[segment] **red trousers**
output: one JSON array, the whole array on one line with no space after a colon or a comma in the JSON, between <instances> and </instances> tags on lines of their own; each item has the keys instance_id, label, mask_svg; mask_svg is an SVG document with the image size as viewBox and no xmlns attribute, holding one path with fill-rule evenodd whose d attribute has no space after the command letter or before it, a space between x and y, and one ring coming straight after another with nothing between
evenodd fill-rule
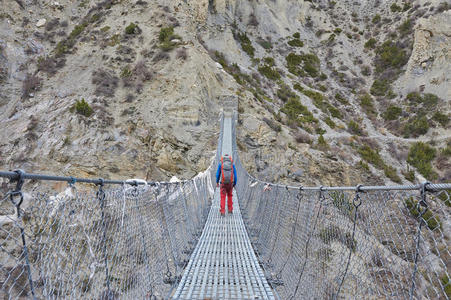
<instances>
[{"instance_id":1,"label":"red trousers","mask_svg":"<svg viewBox=\"0 0 451 300\"><path fill-rule=\"evenodd\" d=\"M220 213L223 214L225 213L225 199L227 195L228 200L227 202L228 206L228 210L229 212L233 211L233 200L232 202L233 187L232 183L228 184L221 184L220 187L220 195L221 199L220 204Z\"/></svg>"}]
</instances>

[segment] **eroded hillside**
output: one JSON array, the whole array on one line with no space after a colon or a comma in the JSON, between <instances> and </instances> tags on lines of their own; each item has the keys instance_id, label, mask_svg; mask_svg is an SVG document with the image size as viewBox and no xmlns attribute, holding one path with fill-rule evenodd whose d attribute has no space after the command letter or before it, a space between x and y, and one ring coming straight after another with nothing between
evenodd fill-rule
<instances>
[{"instance_id":1,"label":"eroded hillside","mask_svg":"<svg viewBox=\"0 0 451 300\"><path fill-rule=\"evenodd\" d=\"M53 1L41 3L19 0L8 0L0 16L0 121L1 125L0 164L2 169L22 168L28 171L62 173L75 176L140 177L156 180L167 179L174 175L188 179L208 165L216 147L219 111L225 99L236 99L239 106L239 147L249 171L263 179L308 185L316 184L399 183L427 179L450 181L450 48L451 13L448 4L437 1L248 1Z\"/></svg>"}]
</instances>

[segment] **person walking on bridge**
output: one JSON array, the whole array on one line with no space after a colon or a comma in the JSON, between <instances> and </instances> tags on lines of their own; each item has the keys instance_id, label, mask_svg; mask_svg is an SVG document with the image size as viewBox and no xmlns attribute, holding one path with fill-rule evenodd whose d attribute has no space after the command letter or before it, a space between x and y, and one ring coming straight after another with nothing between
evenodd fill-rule
<instances>
[{"instance_id":1,"label":"person walking on bridge","mask_svg":"<svg viewBox=\"0 0 451 300\"><path fill-rule=\"evenodd\" d=\"M237 180L236 169L232 159L227 153L221 159L221 161L218 167L216 174L216 179L217 187L219 186L219 182L221 181L220 194L221 199L220 204L220 211L221 215L225 215L225 199L227 195L228 212L233 214L233 203L232 199L233 189L235 187Z\"/></svg>"}]
</instances>

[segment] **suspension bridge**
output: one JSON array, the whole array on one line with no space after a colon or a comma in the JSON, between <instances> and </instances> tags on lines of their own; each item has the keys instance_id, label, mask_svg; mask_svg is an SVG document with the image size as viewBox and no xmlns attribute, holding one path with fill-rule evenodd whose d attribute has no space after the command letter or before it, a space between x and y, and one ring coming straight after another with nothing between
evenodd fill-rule
<instances>
[{"instance_id":1,"label":"suspension bridge","mask_svg":"<svg viewBox=\"0 0 451 300\"><path fill-rule=\"evenodd\" d=\"M450 246L450 197L451 183L437 184L426 183L408 186L296 187L263 182L249 175L240 162L236 144L236 112L225 112L221 118L217 152L209 168L192 179L173 183L126 180L87 179L26 173L22 171L0 172L0 176L10 180L9 188L0 199L0 298L11 299L213 299L341 299L345 298L450 299L451 287L449 276L451 263ZM233 155L239 179L234 194L234 212L223 217L219 216L219 191L215 188L214 175L220 156L227 153ZM56 193L45 182L62 181L68 184L64 192ZM25 182L34 183L36 188L27 190Z\"/></svg>"}]
</instances>

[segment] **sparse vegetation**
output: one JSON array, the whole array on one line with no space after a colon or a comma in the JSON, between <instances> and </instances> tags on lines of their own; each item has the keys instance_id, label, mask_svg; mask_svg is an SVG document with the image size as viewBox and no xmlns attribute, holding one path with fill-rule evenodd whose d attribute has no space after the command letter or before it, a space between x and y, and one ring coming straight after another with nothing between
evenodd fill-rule
<instances>
[{"instance_id":1,"label":"sparse vegetation","mask_svg":"<svg viewBox=\"0 0 451 300\"><path fill-rule=\"evenodd\" d=\"M328 149L329 147L329 146L324 137L321 133L320 136L318 138L317 144L318 148L323 149Z\"/></svg>"},{"instance_id":2,"label":"sparse vegetation","mask_svg":"<svg viewBox=\"0 0 451 300\"><path fill-rule=\"evenodd\" d=\"M92 83L96 85L95 95L100 96L113 97L115 93L115 91L118 85L119 80L116 76L112 71L107 71L102 69L98 69L98 70L93 72L92 79Z\"/></svg>"},{"instance_id":3,"label":"sparse vegetation","mask_svg":"<svg viewBox=\"0 0 451 300\"><path fill-rule=\"evenodd\" d=\"M336 93L335 95L335 99L339 101L341 103L345 105L348 105L349 103L340 93Z\"/></svg>"},{"instance_id":4,"label":"sparse vegetation","mask_svg":"<svg viewBox=\"0 0 451 300\"><path fill-rule=\"evenodd\" d=\"M269 41L261 39L260 39L256 42L265 49L268 50L272 48L272 43Z\"/></svg>"},{"instance_id":5,"label":"sparse vegetation","mask_svg":"<svg viewBox=\"0 0 451 300\"><path fill-rule=\"evenodd\" d=\"M399 28L398 28L401 35L405 35L409 33L413 28L413 24L414 25L411 19L408 19L400 25Z\"/></svg>"},{"instance_id":6,"label":"sparse vegetation","mask_svg":"<svg viewBox=\"0 0 451 300\"><path fill-rule=\"evenodd\" d=\"M277 132L280 132L282 130L281 125L276 122L265 117L264 116L263 120L270 128Z\"/></svg>"},{"instance_id":7,"label":"sparse vegetation","mask_svg":"<svg viewBox=\"0 0 451 300\"><path fill-rule=\"evenodd\" d=\"M317 123L318 121L308 109L303 105L301 103L298 99L294 98L290 98L287 102L283 107L282 110L287 116L291 121L295 122L296 125L301 126L304 124L311 123Z\"/></svg>"},{"instance_id":8,"label":"sparse vegetation","mask_svg":"<svg viewBox=\"0 0 451 300\"><path fill-rule=\"evenodd\" d=\"M84 98L80 100L77 100L75 104L71 107L70 111L73 112L75 112L86 117L90 117L93 113L94 112L93 110L85 100Z\"/></svg>"},{"instance_id":9,"label":"sparse vegetation","mask_svg":"<svg viewBox=\"0 0 451 300\"><path fill-rule=\"evenodd\" d=\"M352 133L358 135L363 135L363 131L362 130L358 124L358 123L353 120L350 120L348 124L348 130Z\"/></svg>"},{"instance_id":10,"label":"sparse vegetation","mask_svg":"<svg viewBox=\"0 0 451 300\"><path fill-rule=\"evenodd\" d=\"M139 28L136 24L132 23L130 23L125 29L125 33L129 35L138 33L139 32Z\"/></svg>"},{"instance_id":11,"label":"sparse vegetation","mask_svg":"<svg viewBox=\"0 0 451 300\"><path fill-rule=\"evenodd\" d=\"M436 111L432 117L432 120L436 121L438 123L443 127L447 127L445 126L448 125L449 121L449 116L441 113L442 112Z\"/></svg>"},{"instance_id":12,"label":"sparse vegetation","mask_svg":"<svg viewBox=\"0 0 451 300\"><path fill-rule=\"evenodd\" d=\"M299 76L307 76L307 74L312 77L317 77L319 74L320 59L314 54L304 54L298 55L294 53L290 53L286 58L288 71L292 73ZM302 69L299 66L299 65L303 64Z\"/></svg>"},{"instance_id":13,"label":"sparse vegetation","mask_svg":"<svg viewBox=\"0 0 451 300\"><path fill-rule=\"evenodd\" d=\"M385 80L383 80L375 79L370 89L370 91L371 95L376 96L385 96L391 89L389 82Z\"/></svg>"},{"instance_id":14,"label":"sparse vegetation","mask_svg":"<svg viewBox=\"0 0 451 300\"><path fill-rule=\"evenodd\" d=\"M266 77L271 80L277 80L281 77L279 73L275 68L270 66L271 65L263 65L262 67L261 65L258 69L259 72Z\"/></svg>"},{"instance_id":15,"label":"sparse vegetation","mask_svg":"<svg viewBox=\"0 0 451 300\"><path fill-rule=\"evenodd\" d=\"M335 122L329 117L326 117L324 120L325 123L332 129L334 129L336 126Z\"/></svg>"},{"instance_id":16,"label":"sparse vegetation","mask_svg":"<svg viewBox=\"0 0 451 300\"><path fill-rule=\"evenodd\" d=\"M293 98L297 98L297 96L295 92L293 92L289 86L283 83L277 91L277 95L283 102L287 102L288 100Z\"/></svg>"},{"instance_id":17,"label":"sparse vegetation","mask_svg":"<svg viewBox=\"0 0 451 300\"><path fill-rule=\"evenodd\" d=\"M413 183L414 183L415 179L415 174L414 170L406 170L406 171L401 173L404 175L405 179Z\"/></svg>"},{"instance_id":18,"label":"sparse vegetation","mask_svg":"<svg viewBox=\"0 0 451 300\"><path fill-rule=\"evenodd\" d=\"M338 226L332 225L330 225L326 228L324 228L320 230L319 236L320 238L324 243L329 245L331 242L335 240L345 245L346 247L354 252L356 249L357 245L357 241L354 239L352 239L352 234L348 232L344 233Z\"/></svg>"},{"instance_id":19,"label":"sparse vegetation","mask_svg":"<svg viewBox=\"0 0 451 300\"><path fill-rule=\"evenodd\" d=\"M394 105L390 105L384 113L383 116L384 119L388 121L391 120L395 120L401 115L402 111L403 110L399 107Z\"/></svg>"},{"instance_id":20,"label":"sparse vegetation","mask_svg":"<svg viewBox=\"0 0 451 300\"><path fill-rule=\"evenodd\" d=\"M296 38L294 39L293 39L289 41L288 40L288 45L292 46L293 47L303 47L304 45L303 41L299 40L301 39Z\"/></svg>"},{"instance_id":21,"label":"sparse vegetation","mask_svg":"<svg viewBox=\"0 0 451 300\"><path fill-rule=\"evenodd\" d=\"M399 12L403 9L396 3L394 3L390 6L390 10L393 12Z\"/></svg>"},{"instance_id":22,"label":"sparse vegetation","mask_svg":"<svg viewBox=\"0 0 451 300\"><path fill-rule=\"evenodd\" d=\"M393 181L397 183L401 183L402 182L395 168L386 164L385 163L379 153L377 149L372 150L374 149L370 147L371 146L365 144L358 149L358 152L364 160L370 163L376 167L377 168L383 170L385 175Z\"/></svg>"},{"instance_id":23,"label":"sparse vegetation","mask_svg":"<svg viewBox=\"0 0 451 300\"><path fill-rule=\"evenodd\" d=\"M411 118L410 118L404 126L403 129L403 133L404 137L417 137L421 135L426 134L429 129L429 123L426 117L427 116L415 116Z\"/></svg>"},{"instance_id":24,"label":"sparse vegetation","mask_svg":"<svg viewBox=\"0 0 451 300\"><path fill-rule=\"evenodd\" d=\"M418 142L413 144L409 150L407 162L413 166L427 179L434 179L438 176L433 169L431 162L435 158L436 154L436 149L425 143L421 142Z\"/></svg>"},{"instance_id":25,"label":"sparse vegetation","mask_svg":"<svg viewBox=\"0 0 451 300\"><path fill-rule=\"evenodd\" d=\"M360 96L360 103L362 107L368 115L375 115L377 114L376 110L374 106L372 97L367 93L366 93Z\"/></svg>"},{"instance_id":26,"label":"sparse vegetation","mask_svg":"<svg viewBox=\"0 0 451 300\"><path fill-rule=\"evenodd\" d=\"M387 40L380 46L376 48L376 53L375 64L377 73L381 73L387 69L390 68L397 70L403 66L407 63L408 59L406 52L400 47L392 41Z\"/></svg>"},{"instance_id":27,"label":"sparse vegetation","mask_svg":"<svg viewBox=\"0 0 451 300\"><path fill-rule=\"evenodd\" d=\"M377 40L373 38L370 38L364 45L365 48L374 49L377 43Z\"/></svg>"},{"instance_id":28,"label":"sparse vegetation","mask_svg":"<svg viewBox=\"0 0 451 300\"><path fill-rule=\"evenodd\" d=\"M160 29L159 36L160 48L164 51L169 51L173 49L177 46L177 43L172 40L181 39L181 37L175 34L174 33L174 29L173 25L168 27L164 27Z\"/></svg>"},{"instance_id":29,"label":"sparse vegetation","mask_svg":"<svg viewBox=\"0 0 451 300\"><path fill-rule=\"evenodd\" d=\"M42 85L41 81L42 82L41 78L36 75L30 74L32 73L27 73L23 82L22 87L22 98L24 99L28 98L33 94L41 89Z\"/></svg>"},{"instance_id":30,"label":"sparse vegetation","mask_svg":"<svg viewBox=\"0 0 451 300\"><path fill-rule=\"evenodd\" d=\"M241 45L242 50L247 53L250 57L254 57L255 48L253 47L251 42L246 33L237 33L237 35L236 35Z\"/></svg>"},{"instance_id":31,"label":"sparse vegetation","mask_svg":"<svg viewBox=\"0 0 451 300\"><path fill-rule=\"evenodd\" d=\"M381 16L378 14L374 16L372 20L372 23L375 24L379 23L381 20Z\"/></svg>"},{"instance_id":32,"label":"sparse vegetation","mask_svg":"<svg viewBox=\"0 0 451 300\"><path fill-rule=\"evenodd\" d=\"M440 218L433 213L430 209L428 209L423 213L422 218L426 223L429 229L432 230L443 227ZM418 201L417 201L412 198L409 198L405 200L405 204L410 213L417 219L420 215L420 211L421 210L426 209L426 208L420 206L420 210L419 210L418 207Z\"/></svg>"}]
</instances>

